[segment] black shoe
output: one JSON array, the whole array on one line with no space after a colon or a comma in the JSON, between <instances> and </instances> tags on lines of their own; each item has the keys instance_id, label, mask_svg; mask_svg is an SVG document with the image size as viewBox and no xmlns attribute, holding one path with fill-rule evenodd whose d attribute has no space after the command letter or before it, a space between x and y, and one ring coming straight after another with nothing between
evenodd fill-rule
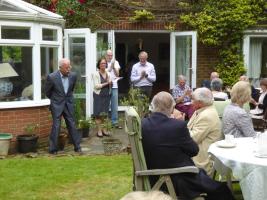
<instances>
[{"instance_id":1,"label":"black shoe","mask_svg":"<svg viewBox=\"0 0 267 200\"><path fill-rule=\"evenodd\" d=\"M82 148L75 150L74 151L80 155L83 155L84 154L82 150L80 149Z\"/></svg>"},{"instance_id":2,"label":"black shoe","mask_svg":"<svg viewBox=\"0 0 267 200\"><path fill-rule=\"evenodd\" d=\"M58 152L56 151L49 151L49 154L53 155L57 155Z\"/></svg>"},{"instance_id":3,"label":"black shoe","mask_svg":"<svg viewBox=\"0 0 267 200\"><path fill-rule=\"evenodd\" d=\"M82 152L81 148L74 150L75 152L80 153Z\"/></svg>"},{"instance_id":4,"label":"black shoe","mask_svg":"<svg viewBox=\"0 0 267 200\"><path fill-rule=\"evenodd\" d=\"M117 124L114 124L113 127L118 129L122 129L122 127Z\"/></svg>"}]
</instances>

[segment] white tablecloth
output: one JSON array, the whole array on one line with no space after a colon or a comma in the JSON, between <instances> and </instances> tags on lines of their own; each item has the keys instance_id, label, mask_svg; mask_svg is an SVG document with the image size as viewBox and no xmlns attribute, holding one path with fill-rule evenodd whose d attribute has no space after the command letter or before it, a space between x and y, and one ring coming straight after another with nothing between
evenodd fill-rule
<instances>
[{"instance_id":1,"label":"white tablecloth","mask_svg":"<svg viewBox=\"0 0 267 200\"><path fill-rule=\"evenodd\" d=\"M233 148L225 148L217 147L216 143L212 144L208 151L218 158L223 164L231 169L234 177L240 180L240 184L243 195L245 200L267 200L267 158L259 158L255 156L256 152L256 144L255 139L251 138L235 138L234 140L237 145Z\"/></svg>"}]
</instances>

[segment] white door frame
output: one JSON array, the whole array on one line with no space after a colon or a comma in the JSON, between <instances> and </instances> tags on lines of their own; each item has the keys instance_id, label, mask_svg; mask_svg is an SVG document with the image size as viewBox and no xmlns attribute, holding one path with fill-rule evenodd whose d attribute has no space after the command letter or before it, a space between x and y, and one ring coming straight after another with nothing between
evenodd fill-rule
<instances>
[{"instance_id":1,"label":"white door frame","mask_svg":"<svg viewBox=\"0 0 267 200\"><path fill-rule=\"evenodd\" d=\"M65 49L64 50L64 54L66 58L69 58L69 42L68 38L71 37L84 37L85 39L85 67L86 87L86 117L90 117L93 112L93 85L91 79L92 74L96 71L96 35L95 33L91 33L90 29L86 28L82 29L65 29L64 32L64 45Z\"/></svg>"},{"instance_id":2,"label":"white door frame","mask_svg":"<svg viewBox=\"0 0 267 200\"><path fill-rule=\"evenodd\" d=\"M177 36L192 36L192 56L191 61L192 65L190 69L191 71L192 69L192 75L191 79L192 81L191 86L192 88L196 88L196 79L197 65L196 67L197 59L197 32L195 31L189 31L187 32L172 32L170 36L170 88L173 88L177 83L176 84L175 69L175 60L176 42L175 40Z\"/></svg>"},{"instance_id":3,"label":"white door frame","mask_svg":"<svg viewBox=\"0 0 267 200\"><path fill-rule=\"evenodd\" d=\"M244 32L245 34L243 38L243 50L244 60L244 64L246 69L249 70L249 66L250 50L250 40L251 38L260 37L267 37L267 30L254 30L252 31L246 31Z\"/></svg>"}]
</instances>

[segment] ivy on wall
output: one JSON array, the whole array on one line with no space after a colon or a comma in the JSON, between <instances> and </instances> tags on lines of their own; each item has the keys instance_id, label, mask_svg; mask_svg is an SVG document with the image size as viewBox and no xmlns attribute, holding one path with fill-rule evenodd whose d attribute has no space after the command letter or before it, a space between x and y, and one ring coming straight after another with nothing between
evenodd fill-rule
<instances>
[{"instance_id":1,"label":"ivy on wall","mask_svg":"<svg viewBox=\"0 0 267 200\"><path fill-rule=\"evenodd\" d=\"M187 13L180 16L182 22L197 30L199 41L206 45L219 47L219 62L215 69L220 73L225 85L231 86L238 80L239 76L245 73L242 49L242 39L245 30L252 26L257 24L260 21L266 19L266 0L225 0L221 1L207 0L203 1L199 1L192 5L192 9L190 9L195 11Z\"/></svg>"}]
</instances>

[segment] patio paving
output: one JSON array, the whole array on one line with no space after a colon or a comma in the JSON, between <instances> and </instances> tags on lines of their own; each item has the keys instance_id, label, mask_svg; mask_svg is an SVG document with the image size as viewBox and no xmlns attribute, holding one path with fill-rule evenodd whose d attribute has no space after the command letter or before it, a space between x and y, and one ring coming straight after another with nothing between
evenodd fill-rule
<instances>
[{"instance_id":1,"label":"patio paving","mask_svg":"<svg viewBox=\"0 0 267 200\"><path fill-rule=\"evenodd\" d=\"M121 154L122 153L127 151L127 147L129 143L128 141L128 137L124 129L125 128L121 129L114 129L112 135L113 136L100 138L96 136L96 129L94 129L90 130L89 137L85 138L82 138L81 142L82 154L80 155L100 155L105 154L104 151L104 147L102 141L103 140L107 138L115 138L120 140L122 144L121 150ZM42 156L49 156L48 151L48 147L43 147L45 148L39 148L37 152L35 153L19 154L21 153L10 155L8 156L25 157L33 157L31 158ZM74 152L72 144L66 144L64 149L63 151L59 151L57 155L50 155L53 156L70 156L79 155L79 153Z\"/></svg>"}]
</instances>

